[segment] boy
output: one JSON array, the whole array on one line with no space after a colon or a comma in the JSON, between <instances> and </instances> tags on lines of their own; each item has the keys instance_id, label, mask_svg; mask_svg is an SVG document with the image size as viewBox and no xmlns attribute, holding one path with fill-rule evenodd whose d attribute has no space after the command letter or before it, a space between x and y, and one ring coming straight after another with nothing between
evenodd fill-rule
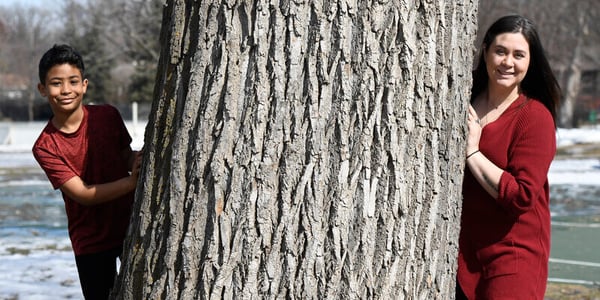
<instances>
[{"instance_id":1,"label":"boy","mask_svg":"<svg viewBox=\"0 0 600 300\"><path fill-rule=\"evenodd\" d=\"M47 99L54 114L33 146L33 154L55 189L60 189L64 199L68 221L68 229L74 253L83 294L86 299L107 299L116 275L116 260L121 254L123 242L129 222L134 192L138 178L141 155L130 147L131 139L119 113L114 107L107 105L83 105L82 100L87 88L88 81L84 77L84 66L82 58L75 49L67 45L55 45L44 54L39 63L39 80L38 89L41 95Z\"/></svg>"}]
</instances>

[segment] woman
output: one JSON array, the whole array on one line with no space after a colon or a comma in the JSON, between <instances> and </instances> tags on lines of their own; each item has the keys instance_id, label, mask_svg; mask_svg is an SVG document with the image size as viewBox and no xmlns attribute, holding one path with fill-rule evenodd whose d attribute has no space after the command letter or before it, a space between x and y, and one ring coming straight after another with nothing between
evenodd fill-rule
<instances>
[{"instance_id":1,"label":"woman","mask_svg":"<svg viewBox=\"0 0 600 300\"><path fill-rule=\"evenodd\" d=\"M498 20L490 27L483 40L481 54L475 71L468 117L468 131L466 153L466 169L463 184L463 207L459 249L457 299L543 299L546 287L550 242L549 188L547 177L548 170L556 149L555 139L556 117L560 99L560 89L548 63L537 33L532 22L522 16L506 16Z\"/></svg>"}]
</instances>

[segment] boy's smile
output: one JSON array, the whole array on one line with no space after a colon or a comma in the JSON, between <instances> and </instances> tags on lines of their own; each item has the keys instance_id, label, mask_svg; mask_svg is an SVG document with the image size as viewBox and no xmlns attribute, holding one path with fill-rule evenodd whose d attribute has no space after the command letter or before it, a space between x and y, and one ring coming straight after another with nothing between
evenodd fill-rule
<instances>
[{"instance_id":1,"label":"boy's smile","mask_svg":"<svg viewBox=\"0 0 600 300\"><path fill-rule=\"evenodd\" d=\"M38 84L38 89L41 95L47 98L50 105L55 115L58 114L69 114L81 107L83 96L86 92L88 83L87 79L83 79L81 72L76 66L66 63L53 66L47 73L44 84Z\"/></svg>"}]
</instances>

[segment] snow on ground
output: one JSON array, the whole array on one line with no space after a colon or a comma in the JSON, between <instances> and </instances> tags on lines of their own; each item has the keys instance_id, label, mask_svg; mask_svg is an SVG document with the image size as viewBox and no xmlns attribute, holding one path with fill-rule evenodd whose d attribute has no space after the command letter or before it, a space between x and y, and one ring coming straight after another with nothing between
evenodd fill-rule
<instances>
[{"instance_id":1,"label":"snow on ground","mask_svg":"<svg viewBox=\"0 0 600 300\"><path fill-rule=\"evenodd\" d=\"M600 159L566 159L564 160L556 160L552 162L548 176L548 180L551 185L556 184L591 185L600 185Z\"/></svg>"},{"instance_id":2,"label":"snow on ground","mask_svg":"<svg viewBox=\"0 0 600 300\"><path fill-rule=\"evenodd\" d=\"M64 235L56 238L30 236L24 243L22 238L16 240L2 236L2 245L0 249L0 256L2 263L0 263L0 299L36 300L40 299L83 299L81 291L73 254L68 237Z\"/></svg>"},{"instance_id":3,"label":"snow on ground","mask_svg":"<svg viewBox=\"0 0 600 300\"><path fill-rule=\"evenodd\" d=\"M47 122L0 122L0 152L17 151L30 151L31 147L41 131ZM600 143L600 127L589 127L585 128L564 129L560 128L557 131L557 146L560 147L586 143ZM132 143L132 148L139 149L143 146L144 131L146 126L146 122L136 122L126 121L125 123L133 140Z\"/></svg>"},{"instance_id":4,"label":"snow on ground","mask_svg":"<svg viewBox=\"0 0 600 300\"><path fill-rule=\"evenodd\" d=\"M600 143L600 127L589 127L585 128L564 129L560 128L557 131L557 146L560 147L586 143Z\"/></svg>"},{"instance_id":5,"label":"snow on ground","mask_svg":"<svg viewBox=\"0 0 600 300\"><path fill-rule=\"evenodd\" d=\"M0 152L23 152L30 151L35 141L43 129L47 122L0 122ZM143 145L144 132L146 124L146 122L136 122L126 121L125 124L132 138L132 143L131 145L134 150L140 149Z\"/></svg>"}]
</instances>

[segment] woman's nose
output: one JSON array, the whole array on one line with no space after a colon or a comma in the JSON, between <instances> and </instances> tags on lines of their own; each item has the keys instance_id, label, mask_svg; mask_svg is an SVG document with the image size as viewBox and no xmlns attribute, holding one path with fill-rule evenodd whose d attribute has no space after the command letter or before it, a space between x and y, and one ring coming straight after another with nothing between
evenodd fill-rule
<instances>
[{"instance_id":1,"label":"woman's nose","mask_svg":"<svg viewBox=\"0 0 600 300\"><path fill-rule=\"evenodd\" d=\"M513 60L511 56L509 55L507 55L502 62L503 65L508 66L512 66L513 62Z\"/></svg>"}]
</instances>

